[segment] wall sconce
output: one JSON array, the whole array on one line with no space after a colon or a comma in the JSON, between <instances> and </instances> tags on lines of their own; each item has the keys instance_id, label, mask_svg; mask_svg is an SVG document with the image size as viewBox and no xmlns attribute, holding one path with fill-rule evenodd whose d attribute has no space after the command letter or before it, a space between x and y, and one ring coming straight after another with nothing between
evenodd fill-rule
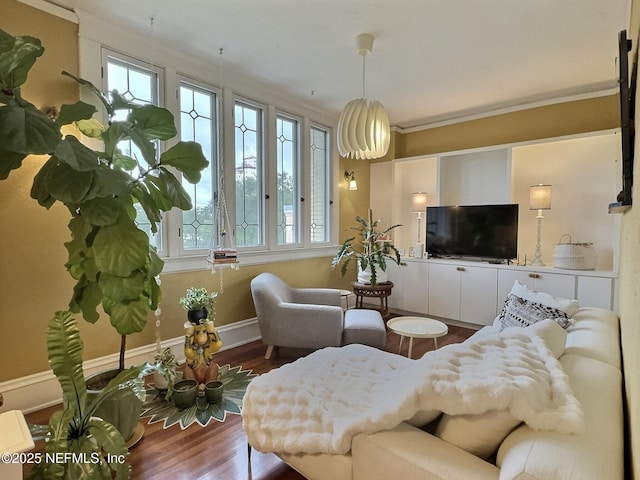
<instances>
[{"instance_id":1,"label":"wall sconce","mask_svg":"<svg viewBox=\"0 0 640 480\"><path fill-rule=\"evenodd\" d=\"M530 210L537 210L537 240L534 260L532 261L531 265L536 266L544 266L541 257L541 228L543 216L541 211L551 209L551 185L538 184L530 186Z\"/></svg>"},{"instance_id":2,"label":"wall sconce","mask_svg":"<svg viewBox=\"0 0 640 480\"><path fill-rule=\"evenodd\" d=\"M353 170L352 172L345 171L344 173L344 177L347 182L348 182L349 190L357 190L357 183L354 174Z\"/></svg>"},{"instance_id":3,"label":"wall sconce","mask_svg":"<svg viewBox=\"0 0 640 480\"><path fill-rule=\"evenodd\" d=\"M424 254L424 245L421 241L421 221L423 213L425 213L427 205L427 193L423 192L416 192L412 194L412 212L417 214L418 235L416 244L414 247L414 257L418 258L422 258Z\"/></svg>"}]
</instances>

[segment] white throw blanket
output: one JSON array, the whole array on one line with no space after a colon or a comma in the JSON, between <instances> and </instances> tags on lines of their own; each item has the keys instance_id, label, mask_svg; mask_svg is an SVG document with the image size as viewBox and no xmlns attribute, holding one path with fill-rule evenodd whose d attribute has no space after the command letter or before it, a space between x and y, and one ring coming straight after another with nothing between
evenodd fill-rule
<instances>
[{"instance_id":1,"label":"white throw blanket","mask_svg":"<svg viewBox=\"0 0 640 480\"><path fill-rule=\"evenodd\" d=\"M568 378L541 338L525 328L509 329L500 334L461 344L449 345L427 354L416 361L361 345L350 345L340 348L326 348L255 378L248 387L244 398L242 414L244 427L251 445L262 452L344 454L350 450L352 437L360 433L370 433L393 428L421 411L437 410L450 414L480 414L490 410L508 410L516 418L539 430L554 430L567 433L578 432L584 428L582 408L569 387Z\"/></svg>"}]
</instances>

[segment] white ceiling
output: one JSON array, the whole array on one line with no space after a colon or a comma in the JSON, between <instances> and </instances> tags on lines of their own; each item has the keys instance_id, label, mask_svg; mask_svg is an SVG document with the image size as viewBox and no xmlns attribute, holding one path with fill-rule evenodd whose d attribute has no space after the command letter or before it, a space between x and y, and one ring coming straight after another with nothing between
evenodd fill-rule
<instances>
[{"instance_id":1,"label":"white ceiling","mask_svg":"<svg viewBox=\"0 0 640 480\"><path fill-rule=\"evenodd\" d=\"M338 114L346 102L362 95L362 59L356 52L355 39L359 33L372 33L375 37L373 52L366 59L366 96L383 102L393 125L409 127L569 96L611 90L617 83L617 33L628 27L630 0L226 0L48 0L66 8L77 8L115 24L148 32L152 27L154 36L178 49L217 61L221 47L225 61L255 78L312 105Z\"/></svg>"}]
</instances>

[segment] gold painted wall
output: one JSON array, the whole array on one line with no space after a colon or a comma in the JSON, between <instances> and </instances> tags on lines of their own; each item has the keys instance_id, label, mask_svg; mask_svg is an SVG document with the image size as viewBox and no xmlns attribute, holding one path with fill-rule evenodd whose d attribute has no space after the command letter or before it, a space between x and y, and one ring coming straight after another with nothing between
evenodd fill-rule
<instances>
[{"instance_id":1,"label":"gold painted wall","mask_svg":"<svg viewBox=\"0 0 640 480\"><path fill-rule=\"evenodd\" d=\"M556 104L509 113L398 135L396 150L397 158L407 157L519 142L616 128L620 126L618 94L583 100Z\"/></svg>"},{"instance_id":2,"label":"gold painted wall","mask_svg":"<svg viewBox=\"0 0 640 480\"><path fill-rule=\"evenodd\" d=\"M640 349L639 345L640 335L640 268L640 168L637 161L640 156L640 144L637 130L634 157L634 185L632 191L632 197L635 205L623 215L621 228L619 309L620 313L623 358L629 432L629 442L628 457L630 471L627 472L627 478L640 480ZM632 38L634 53L638 48L640 41L640 1L633 0L631 10L631 19L628 37ZM636 118L637 120L640 104L636 96Z\"/></svg>"}]
</instances>

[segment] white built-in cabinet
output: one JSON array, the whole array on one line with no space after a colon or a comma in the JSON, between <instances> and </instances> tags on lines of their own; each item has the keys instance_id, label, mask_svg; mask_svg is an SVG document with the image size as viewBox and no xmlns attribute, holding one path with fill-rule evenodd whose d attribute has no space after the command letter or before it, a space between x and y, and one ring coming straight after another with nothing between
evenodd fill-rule
<instances>
[{"instance_id":1,"label":"white built-in cabinet","mask_svg":"<svg viewBox=\"0 0 640 480\"><path fill-rule=\"evenodd\" d=\"M607 207L621 189L619 129L574 136L401 159L370 164L370 204L375 216L384 225L403 224L394 230L392 239L395 246L407 254L403 267L390 266L390 278L395 285L388 305L399 312L411 312L478 325L490 324L502 308L505 299L516 279L534 289L565 298L576 298L581 305L617 310L617 281L620 216L607 214ZM428 192L428 205L470 205L500 203L519 203L518 242L518 263L528 266L500 265L451 259L415 259L409 254L416 243L425 241L427 219L423 213L419 222L411 207L411 194L418 191ZM570 234L573 242L593 242L598 258L596 271L576 271L530 266L537 243L537 212L529 209L529 186L540 183L552 184L552 204L550 210L545 210L542 225L542 260L551 266L554 248L564 234Z\"/></svg>"},{"instance_id":2,"label":"white built-in cabinet","mask_svg":"<svg viewBox=\"0 0 640 480\"><path fill-rule=\"evenodd\" d=\"M532 289L546 292L559 297L577 299L580 307L594 307L617 310L617 275L611 271L584 271L556 269L552 267L523 267L512 265L465 261L433 259L408 259L403 259L401 266L389 263L387 271L389 278L394 284L392 295L388 298L390 308L404 314L412 313L479 326L489 325L501 311L506 298L516 280Z\"/></svg>"},{"instance_id":3,"label":"white built-in cabinet","mask_svg":"<svg viewBox=\"0 0 640 480\"><path fill-rule=\"evenodd\" d=\"M497 294L496 288L498 275L496 269L449 263L430 263L428 267L429 288L428 293L429 307L428 311L429 315L470 323L490 324L495 317Z\"/></svg>"}]
</instances>

